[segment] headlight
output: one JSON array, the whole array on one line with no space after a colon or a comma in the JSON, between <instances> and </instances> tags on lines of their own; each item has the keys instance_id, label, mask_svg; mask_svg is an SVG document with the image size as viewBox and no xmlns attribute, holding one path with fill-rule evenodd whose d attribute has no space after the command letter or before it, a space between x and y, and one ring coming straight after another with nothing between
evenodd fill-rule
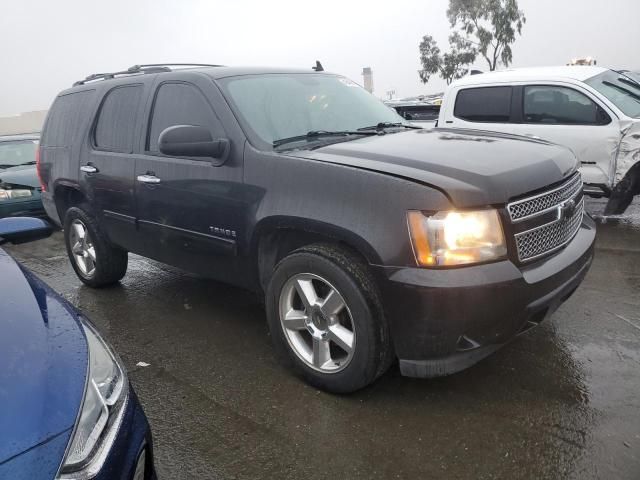
<instances>
[{"instance_id":1,"label":"headlight","mask_svg":"<svg viewBox=\"0 0 640 480\"><path fill-rule=\"evenodd\" d=\"M0 201L15 199L29 197L31 197L33 194L32 190L28 189L4 189L0 188Z\"/></svg>"},{"instance_id":2,"label":"headlight","mask_svg":"<svg viewBox=\"0 0 640 480\"><path fill-rule=\"evenodd\" d=\"M113 432L117 430L117 425L114 425L123 409L128 387L126 376L123 369L116 358L105 343L89 325L83 323L88 345L89 357L89 370L84 400L78 420L61 469L59 478L88 478L94 475L100 469L113 440Z\"/></svg>"},{"instance_id":3,"label":"headlight","mask_svg":"<svg viewBox=\"0 0 640 480\"><path fill-rule=\"evenodd\" d=\"M504 236L497 210L492 209L473 211L443 211L430 216L426 215L419 211L408 211L408 224L416 259L419 265L427 267L452 266L484 262L499 259L505 257L507 252Z\"/></svg>"}]
</instances>

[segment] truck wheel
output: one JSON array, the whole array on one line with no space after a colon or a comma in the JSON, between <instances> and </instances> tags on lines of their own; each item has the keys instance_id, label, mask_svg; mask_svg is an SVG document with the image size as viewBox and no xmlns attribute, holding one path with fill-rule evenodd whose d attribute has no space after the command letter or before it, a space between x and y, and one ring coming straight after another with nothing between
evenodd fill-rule
<instances>
[{"instance_id":1,"label":"truck wheel","mask_svg":"<svg viewBox=\"0 0 640 480\"><path fill-rule=\"evenodd\" d=\"M623 178L614 188L604 211L604 215L622 215L633 200L634 196L640 194L640 161L631 167Z\"/></svg>"},{"instance_id":2,"label":"truck wheel","mask_svg":"<svg viewBox=\"0 0 640 480\"><path fill-rule=\"evenodd\" d=\"M128 255L126 251L112 245L101 231L95 218L86 209L81 206L71 208L65 213L64 228L65 243L69 259L77 275L84 284L93 287L100 287L116 283L125 276L128 263Z\"/></svg>"},{"instance_id":3,"label":"truck wheel","mask_svg":"<svg viewBox=\"0 0 640 480\"><path fill-rule=\"evenodd\" d=\"M276 350L280 357L309 383L317 388L336 393L349 393L365 387L387 370L393 358L389 332L375 284L365 265L356 257L344 249L324 244L315 244L295 251L278 263L268 285L266 302L268 323Z\"/></svg>"}]
</instances>

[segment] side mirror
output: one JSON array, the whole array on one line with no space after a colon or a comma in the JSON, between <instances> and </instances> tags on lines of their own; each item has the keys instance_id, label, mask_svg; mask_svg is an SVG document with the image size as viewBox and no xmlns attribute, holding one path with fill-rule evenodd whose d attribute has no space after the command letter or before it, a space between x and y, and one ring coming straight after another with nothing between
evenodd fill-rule
<instances>
[{"instance_id":1,"label":"side mirror","mask_svg":"<svg viewBox=\"0 0 640 480\"><path fill-rule=\"evenodd\" d=\"M19 244L46 238L50 236L52 232L52 227L44 220L38 218L26 217L12 217L0 219L0 245L9 242L15 244Z\"/></svg>"},{"instance_id":2,"label":"side mirror","mask_svg":"<svg viewBox=\"0 0 640 480\"><path fill-rule=\"evenodd\" d=\"M187 125L175 125L167 128L161 132L158 142L159 151L165 155L178 157L182 156L187 157L205 157L222 160L226 159L229 149L229 141L226 139L221 139L213 140L210 131L206 128L201 126Z\"/></svg>"}]
</instances>

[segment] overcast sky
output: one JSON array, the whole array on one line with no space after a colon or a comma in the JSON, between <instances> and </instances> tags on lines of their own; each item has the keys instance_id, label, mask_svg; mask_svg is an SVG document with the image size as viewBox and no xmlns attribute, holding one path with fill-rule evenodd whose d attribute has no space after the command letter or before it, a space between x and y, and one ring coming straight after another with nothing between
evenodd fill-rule
<instances>
[{"instance_id":1,"label":"overcast sky","mask_svg":"<svg viewBox=\"0 0 640 480\"><path fill-rule=\"evenodd\" d=\"M110 0L106 1L80 0L18 0L3 2L0 20L0 43L2 50L0 73L0 116L47 108L57 92L90 73L123 69L138 63L191 62L251 65L309 67L319 58L327 70L343 74L360 83L362 67L369 66L373 69L375 92L380 97L393 88L400 96L439 91L445 86L438 78L424 86L418 79L418 45L423 35L432 34L445 49L450 28L445 16L448 0L347 1L259 0ZM601 65L640 69L640 0L518 0L528 19L522 34L514 46L514 66L560 65L577 56L594 56ZM482 62L477 61L479 69L486 69Z\"/></svg>"}]
</instances>

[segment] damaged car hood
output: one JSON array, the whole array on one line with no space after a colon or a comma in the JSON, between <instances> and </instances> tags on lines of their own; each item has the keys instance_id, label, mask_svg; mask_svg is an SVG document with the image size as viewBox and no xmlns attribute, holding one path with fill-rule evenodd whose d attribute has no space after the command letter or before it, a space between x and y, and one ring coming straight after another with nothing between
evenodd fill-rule
<instances>
[{"instance_id":1,"label":"damaged car hood","mask_svg":"<svg viewBox=\"0 0 640 480\"><path fill-rule=\"evenodd\" d=\"M29 165L25 166L20 166L4 169L0 169L0 184L10 184L14 186L26 186L32 188L38 188L40 186L35 166Z\"/></svg>"},{"instance_id":2,"label":"damaged car hood","mask_svg":"<svg viewBox=\"0 0 640 480\"><path fill-rule=\"evenodd\" d=\"M398 133L367 137L347 142L337 143L312 150L289 151L288 155L356 167L410 179L437 188L446 194L455 206L462 207L503 204L510 199L545 187L560 181L577 170L578 164L575 156L569 149L543 141L505 134L472 130L438 128L409 130Z\"/></svg>"}]
</instances>

